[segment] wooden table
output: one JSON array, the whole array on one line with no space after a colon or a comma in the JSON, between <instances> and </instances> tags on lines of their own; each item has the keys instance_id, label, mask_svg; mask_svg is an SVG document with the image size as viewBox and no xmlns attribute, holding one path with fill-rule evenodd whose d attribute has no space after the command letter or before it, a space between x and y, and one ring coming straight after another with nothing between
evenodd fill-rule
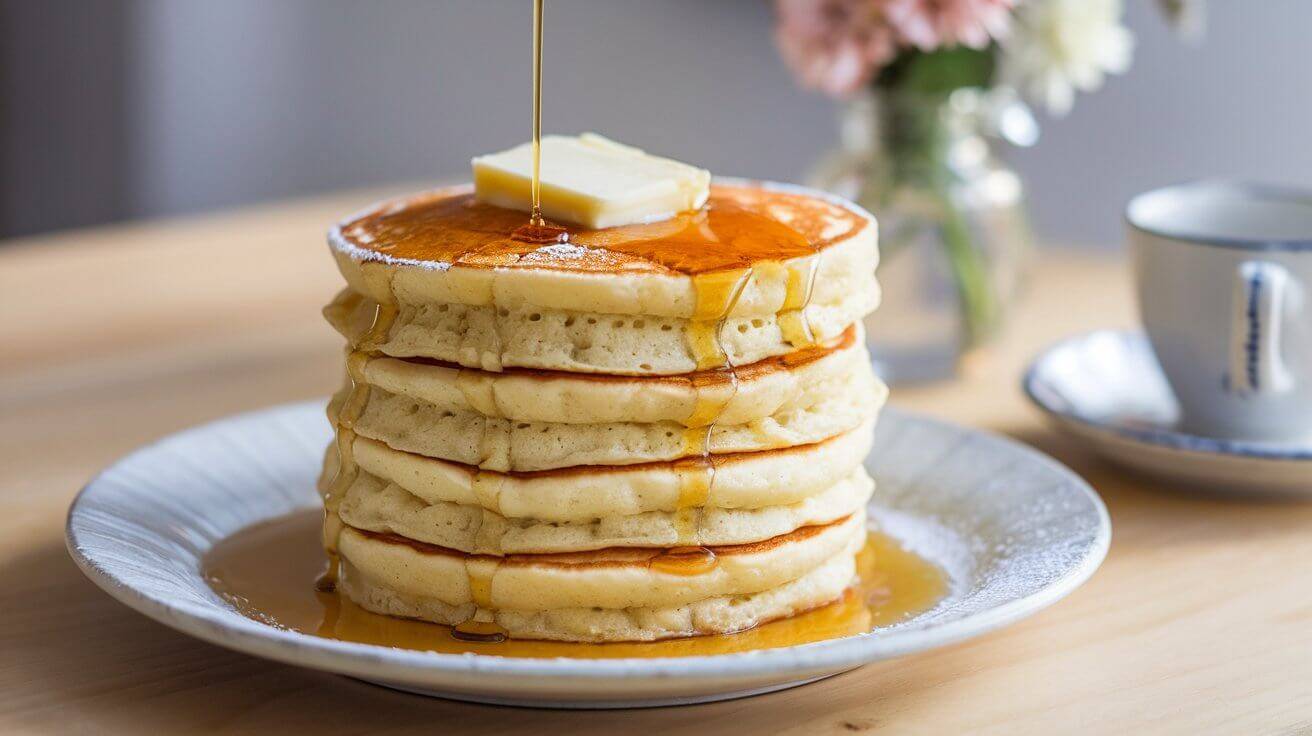
<instances>
[{"instance_id":1,"label":"wooden table","mask_svg":"<svg viewBox=\"0 0 1312 736\"><path fill-rule=\"evenodd\" d=\"M339 381L339 341L317 314L339 284L321 237L327 224L375 197L375 191L264 207L226 215L80 231L0 247L0 622L0 733L367 733L700 734L904 732L938 733L1312 733L1312 506L1206 499L1112 469L1046 429L1017 388L1022 366L1038 349L1068 332L1130 323L1132 311L1123 267L1115 261L1054 251L1039 264L1025 309L998 351L975 365L965 381L897 391L898 404L1021 438L1071 465L1100 491L1111 510L1115 537L1106 563L1088 584L1053 608L999 633L933 652L871 666L816 684L767 696L693 707L623 712L554 712L479 706L409 696L343 678L251 658L176 634L113 601L80 576L63 547L62 524L68 501L92 473L135 446L183 427L241 410L326 394Z\"/></svg>"}]
</instances>

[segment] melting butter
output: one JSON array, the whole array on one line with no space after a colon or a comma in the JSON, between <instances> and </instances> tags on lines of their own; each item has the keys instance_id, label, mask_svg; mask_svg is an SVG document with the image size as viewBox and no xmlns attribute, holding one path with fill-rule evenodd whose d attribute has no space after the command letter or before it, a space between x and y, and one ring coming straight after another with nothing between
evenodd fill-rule
<instances>
[{"instance_id":1,"label":"melting butter","mask_svg":"<svg viewBox=\"0 0 1312 736\"><path fill-rule=\"evenodd\" d=\"M701 208L709 196L710 173L706 170L650 154L591 133L576 136L544 136L541 143L540 180L541 214L549 220L568 222L592 229L661 221L678 213ZM531 142L500 152L477 157L472 160L476 200L503 208L531 211L533 166Z\"/></svg>"}]
</instances>

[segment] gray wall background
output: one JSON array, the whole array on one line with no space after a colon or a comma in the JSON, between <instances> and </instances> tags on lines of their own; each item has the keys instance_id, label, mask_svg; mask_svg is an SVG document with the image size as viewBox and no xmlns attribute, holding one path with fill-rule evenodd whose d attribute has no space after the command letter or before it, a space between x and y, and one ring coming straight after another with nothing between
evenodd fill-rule
<instances>
[{"instance_id":1,"label":"gray wall background","mask_svg":"<svg viewBox=\"0 0 1312 736\"><path fill-rule=\"evenodd\" d=\"M0 0L0 234L18 234L135 217L191 212L355 186L466 176L469 155L514 145L527 138L531 18L528 0ZM1158 184L1207 175L1227 175L1312 186L1312 0L1212 0L1207 38L1193 46L1173 37L1148 0L1129 0L1129 23L1138 36L1134 68L1094 95L1080 97L1070 118L1043 121L1044 137L1036 148L1010 154L1026 179L1038 230L1053 242L1111 245L1119 240L1119 209L1129 194ZM827 99L795 89L771 44L771 5L759 0L549 0L547 10L543 127L553 132L593 130L727 174L797 180L835 138L834 106Z\"/></svg>"}]
</instances>

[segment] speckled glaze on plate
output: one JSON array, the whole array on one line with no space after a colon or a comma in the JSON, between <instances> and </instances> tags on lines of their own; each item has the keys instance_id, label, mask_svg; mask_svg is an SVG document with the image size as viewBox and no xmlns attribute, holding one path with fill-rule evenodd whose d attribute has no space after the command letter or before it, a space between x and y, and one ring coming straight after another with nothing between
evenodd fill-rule
<instances>
[{"instance_id":1,"label":"speckled glaze on plate","mask_svg":"<svg viewBox=\"0 0 1312 736\"><path fill-rule=\"evenodd\" d=\"M1084 442L1110 461L1196 489L1231 494L1312 499L1312 445L1230 440L1193 435L1176 429L1180 409L1144 333L1136 331L1099 330L1065 339L1037 356L1023 380L1023 388L1031 400L1056 426Z\"/></svg>"},{"instance_id":2,"label":"speckled glaze on plate","mask_svg":"<svg viewBox=\"0 0 1312 736\"><path fill-rule=\"evenodd\" d=\"M869 466L880 486L870 510L872 520L916 552L942 566L952 579L951 592L934 608L903 623L861 635L791 647L725 655L662 659L536 660L412 651L330 640L274 628L239 615L214 593L200 575L200 560L217 541L247 526L319 504L313 482L330 432L320 402L308 402L236 416L175 434L129 455L94 479L75 500L68 516L67 543L73 557L89 578L123 603L171 627L222 646L287 663L349 675L412 692L478 702L546 707L636 707L704 702L768 692L809 682L865 664L956 642L1004 626L1054 603L1084 582L1101 563L1110 541L1110 523L1102 502L1084 482L1053 460L1018 443L889 409L882 416Z\"/></svg>"}]
</instances>

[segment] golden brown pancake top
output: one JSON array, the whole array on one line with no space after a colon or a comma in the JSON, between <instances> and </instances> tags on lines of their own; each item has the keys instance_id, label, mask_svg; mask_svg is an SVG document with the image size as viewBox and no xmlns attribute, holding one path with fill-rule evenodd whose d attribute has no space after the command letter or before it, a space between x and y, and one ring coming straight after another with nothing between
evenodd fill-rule
<instances>
[{"instance_id":1,"label":"golden brown pancake top","mask_svg":"<svg viewBox=\"0 0 1312 736\"><path fill-rule=\"evenodd\" d=\"M527 222L527 213L476 202L468 186L441 190L380 207L339 226L341 239L364 255L364 259L416 261L480 268L528 268L584 272L641 272L695 274L742 269L764 261L782 261L809 256L835 242L851 237L870 223L863 215L830 202L804 194L746 186L713 185L706 206L656 223L628 225L598 230L569 226L569 243L544 245L512 239L511 234Z\"/></svg>"}]
</instances>

